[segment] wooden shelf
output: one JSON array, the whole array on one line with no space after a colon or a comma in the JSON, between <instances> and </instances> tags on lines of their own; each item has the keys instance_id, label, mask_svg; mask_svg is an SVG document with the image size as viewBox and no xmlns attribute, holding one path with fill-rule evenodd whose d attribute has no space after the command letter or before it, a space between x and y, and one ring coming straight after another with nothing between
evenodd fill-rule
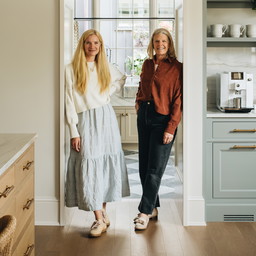
<instances>
[{"instance_id":1,"label":"wooden shelf","mask_svg":"<svg viewBox=\"0 0 256 256\"><path fill-rule=\"evenodd\" d=\"M223 37L224 38L207 37L207 46L210 47L256 47L256 38L241 37L241 38Z\"/></svg>"},{"instance_id":2,"label":"wooden shelf","mask_svg":"<svg viewBox=\"0 0 256 256\"><path fill-rule=\"evenodd\" d=\"M252 8L252 5L250 0L207 0L207 7L210 8Z\"/></svg>"}]
</instances>

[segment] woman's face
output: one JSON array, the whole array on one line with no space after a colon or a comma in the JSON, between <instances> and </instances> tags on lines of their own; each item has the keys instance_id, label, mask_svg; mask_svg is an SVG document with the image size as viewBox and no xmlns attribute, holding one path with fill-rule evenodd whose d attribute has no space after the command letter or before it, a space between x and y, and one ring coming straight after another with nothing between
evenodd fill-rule
<instances>
[{"instance_id":1,"label":"woman's face","mask_svg":"<svg viewBox=\"0 0 256 256\"><path fill-rule=\"evenodd\" d=\"M155 51L157 57L165 57L168 51L169 46L169 42L168 38L165 34L159 33L161 34L156 34L153 39L153 47Z\"/></svg>"},{"instance_id":2,"label":"woman's face","mask_svg":"<svg viewBox=\"0 0 256 256\"><path fill-rule=\"evenodd\" d=\"M87 61L94 61L97 54L99 53L101 44L98 37L96 35L92 35L88 37L87 38L84 43L84 48Z\"/></svg>"}]
</instances>

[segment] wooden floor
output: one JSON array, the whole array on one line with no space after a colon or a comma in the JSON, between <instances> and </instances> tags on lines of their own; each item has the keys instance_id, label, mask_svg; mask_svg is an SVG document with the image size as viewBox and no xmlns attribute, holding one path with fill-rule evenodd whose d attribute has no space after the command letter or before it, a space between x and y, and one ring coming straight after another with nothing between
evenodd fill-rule
<instances>
[{"instance_id":1,"label":"wooden floor","mask_svg":"<svg viewBox=\"0 0 256 256\"><path fill-rule=\"evenodd\" d=\"M71 225L63 227L41 226L36 226L36 256L141 256L204 256L208 255L215 256L256 256L256 223L208 223L208 225L203 227L183 227L175 202L172 200L161 200L161 206L158 221L150 221L148 229L142 232L135 232L132 220L137 214L138 199L116 203L112 203L108 205L108 212L111 220L111 224L107 232L99 238L90 239L88 236L89 228L93 221L93 214L90 212L76 211L72 220Z\"/></svg>"}]
</instances>

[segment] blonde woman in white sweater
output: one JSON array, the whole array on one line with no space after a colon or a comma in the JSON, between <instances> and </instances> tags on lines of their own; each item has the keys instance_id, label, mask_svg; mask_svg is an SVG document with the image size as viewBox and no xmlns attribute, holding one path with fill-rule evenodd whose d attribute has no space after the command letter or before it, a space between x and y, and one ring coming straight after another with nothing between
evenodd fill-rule
<instances>
[{"instance_id":1,"label":"blonde woman in white sweater","mask_svg":"<svg viewBox=\"0 0 256 256\"><path fill-rule=\"evenodd\" d=\"M92 29L84 32L80 39L71 64L67 65L65 72L66 100L66 115L71 137L71 151L68 163L66 179L66 206L71 207L77 206L80 209L87 211L93 211L95 216L95 220L91 227L89 237L97 237L107 230L110 223L109 219L106 213L106 203L119 200L123 197L130 195L127 172L121 144L120 134L116 117L110 102L110 96L116 91L121 89L125 82L126 77L112 65L107 62L104 44L100 33Z\"/></svg>"}]
</instances>

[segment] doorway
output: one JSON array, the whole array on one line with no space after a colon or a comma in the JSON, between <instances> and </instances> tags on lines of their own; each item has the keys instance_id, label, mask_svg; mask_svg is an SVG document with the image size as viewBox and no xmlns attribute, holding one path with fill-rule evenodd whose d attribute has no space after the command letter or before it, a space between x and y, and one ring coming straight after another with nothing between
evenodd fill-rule
<instances>
[{"instance_id":1,"label":"doorway","mask_svg":"<svg viewBox=\"0 0 256 256\"><path fill-rule=\"evenodd\" d=\"M181 125L174 145L163 181L162 192L162 198L168 198L173 197L177 203L179 209L181 220L183 214L182 210L183 202L182 188L183 148L183 127ZM114 47L108 47L107 50L108 56L110 61L113 60L120 66L124 63L122 71L129 75L128 80L131 83L138 82L138 74L139 70L134 69L139 48L140 59L143 59L143 49L146 50L147 41L143 44L137 47L132 42L132 46L119 47L117 43L121 36L122 36L126 39L122 40L126 42L130 35L134 35L133 29L129 30L121 30L112 37L115 38ZM103 20L99 19L90 21L81 19L75 19L74 14L74 7L78 2L74 0L63 0L63 8L65 28L62 36L64 41L63 50L64 54L63 63L67 64L72 55L71 53L76 46L76 38L79 38L79 30L83 31L93 25L95 27L105 26ZM131 197L138 198L140 195L140 186L138 178L138 172L137 147L131 148L131 143L127 148L127 144L124 144L124 149L126 156L128 170L130 168L130 184L133 184L132 193ZM175 19L169 24L173 29L175 37L176 47L179 58L182 62L182 54L183 50L181 45L182 41L182 4L179 4L178 8L175 9L175 14L178 18L175 23ZM65 170L66 163L69 152L69 139L67 129L64 125L65 121L63 116L61 129L62 137L62 145L65 150L61 149L62 161L61 165L63 170ZM61 225L65 224L73 213L72 209L64 208L64 181L65 173L61 173L61 211L60 209ZM131 22L129 18L127 24L123 23L121 26L125 26L129 25L133 28L137 26L143 27L145 25L145 21L143 18L140 26L137 18ZM150 31L155 28L156 24L155 20L148 20L148 35ZM120 60L117 57L120 52L125 56L129 55L131 60L130 67L126 58ZM70 39L71 34L76 35L75 40L71 42ZM117 27L119 23L114 20L112 25ZM134 103L132 97L127 97L130 102ZM75 20L75 26L71 26L73 20ZM109 19L106 24L107 28L110 23ZM173 188L174 181L176 184L176 189ZM109 45L112 46L113 42L109 41ZM96 16L98 10L94 10ZM168 18L162 18L161 22ZM150 3L154 3L154 0L150 1ZM62 113L64 116L64 111Z\"/></svg>"}]
</instances>

